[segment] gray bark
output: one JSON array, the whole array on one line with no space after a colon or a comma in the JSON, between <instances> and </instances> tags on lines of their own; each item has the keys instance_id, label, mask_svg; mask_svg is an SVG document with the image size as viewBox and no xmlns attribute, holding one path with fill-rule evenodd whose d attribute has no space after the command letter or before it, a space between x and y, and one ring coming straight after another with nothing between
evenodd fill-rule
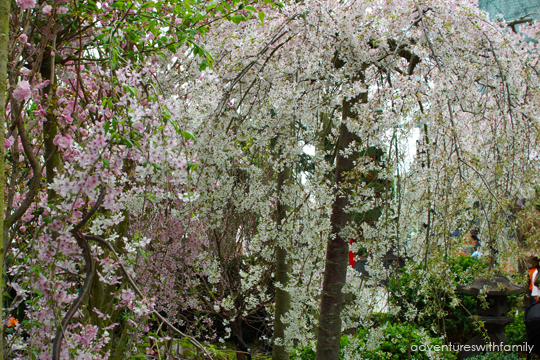
<instances>
[{"instance_id":1,"label":"gray bark","mask_svg":"<svg viewBox=\"0 0 540 360\"><path fill-rule=\"evenodd\" d=\"M348 130L347 126L343 123L340 128L337 153L335 176L334 181L339 192L333 205L331 219L331 234L327 241L327 248L326 261L321 299L316 360L339 360L341 329L342 322L340 315L345 300L342 290L345 284L348 264L349 241L340 235L341 231L351 219L350 215L344 211L349 202L349 191L344 188L347 173L354 169L354 160L359 154L355 153L344 157L342 151L348 148L351 143L360 139ZM355 117L352 107L357 103L367 101L367 92L349 101L344 100L342 114L344 120Z\"/></svg>"},{"instance_id":2,"label":"gray bark","mask_svg":"<svg viewBox=\"0 0 540 360\"><path fill-rule=\"evenodd\" d=\"M291 295L286 291L276 287L275 304L274 329L273 339L279 338L283 340L284 338L286 326L282 321L282 317L290 310L291 304ZM277 209L277 221L278 233L280 233L279 229L283 224L286 219L288 208L283 202L283 187L289 179L291 172L290 168L286 167L278 174L277 185L277 196L278 200ZM287 263L287 250L278 244L276 251L276 276L275 280L284 286L288 285L291 269L291 263ZM289 355L286 351L285 346L273 344L272 360L289 360Z\"/></svg>"}]
</instances>

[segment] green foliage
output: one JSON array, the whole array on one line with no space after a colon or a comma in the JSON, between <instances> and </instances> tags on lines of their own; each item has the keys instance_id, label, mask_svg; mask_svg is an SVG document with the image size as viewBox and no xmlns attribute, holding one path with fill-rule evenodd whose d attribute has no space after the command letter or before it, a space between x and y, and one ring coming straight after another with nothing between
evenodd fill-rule
<instances>
[{"instance_id":1,"label":"green foliage","mask_svg":"<svg viewBox=\"0 0 540 360\"><path fill-rule=\"evenodd\" d=\"M299 349L300 348L294 348L290 355L289 360L316 360L316 353L310 346ZM342 336L340 340L340 354L339 358L344 360L344 351L345 347L349 346L350 342L347 336Z\"/></svg>"},{"instance_id":2,"label":"green foliage","mask_svg":"<svg viewBox=\"0 0 540 360\"><path fill-rule=\"evenodd\" d=\"M148 359L147 349L151 349L157 353L158 348L163 349L167 344L167 341L156 343L155 339L159 339L159 335L150 331L144 338L142 343L139 346L139 353L128 356L125 358L130 360L141 359ZM227 344L231 347L222 349L218 346L211 344L207 345L201 344L210 355L216 360L223 360L236 359L235 347L234 344ZM173 343L180 345L183 351L182 357L190 358L200 358L200 352L186 337L181 340ZM173 352L171 353L174 358L180 355ZM164 356L163 350L161 350L160 355ZM174 344L169 344L167 345L172 346ZM154 338L154 342L150 340Z\"/></svg>"},{"instance_id":3,"label":"green foliage","mask_svg":"<svg viewBox=\"0 0 540 360\"><path fill-rule=\"evenodd\" d=\"M516 354L512 353L492 352L487 352L489 353L477 355L469 358L467 359L472 360L518 360L519 358Z\"/></svg>"},{"instance_id":4,"label":"green foliage","mask_svg":"<svg viewBox=\"0 0 540 360\"><path fill-rule=\"evenodd\" d=\"M443 345L443 341L438 338L431 337L411 325L394 323L393 325L389 323L384 331L384 337L383 341L376 350L363 351L363 348L372 331L369 329L359 329L358 336L360 343L357 347L356 352L361 355L365 359L370 359L377 360L381 359L404 360L409 359L409 350L414 344L417 347L428 344L434 346L439 345ZM413 351L410 356L416 360L427 359L431 359L427 352L423 351ZM438 352L439 357L450 360L455 359L455 355L451 351Z\"/></svg>"},{"instance_id":5,"label":"green foliage","mask_svg":"<svg viewBox=\"0 0 540 360\"><path fill-rule=\"evenodd\" d=\"M505 328L505 332L507 336L509 346L510 345L523 345L526 341L526 334L524 321L523 317L523 313L519 313L515 318L514 322L509 324Z\"/></svg>"},{"instance_id":6,"label":"green foliage","mask_svg":"<svg viewBox=\"0 0 540 360\"><path fill-rule=\"evenodd\" d=\"M468 316L476 313L476 298L457 292L457 285L470 283L477 278L488 265L487 259L462 256L448 258L448 263L441 266L441 277L432 277L426 285L424 280L426 275L423 264L414 264L389 282L389 292L395 294L403 293L403 296L394 296L390 298L393 304L403 309L409 308L405 304L412 304L418 311L419 316L417 320L418 325L431 330L439 336L446 335L449 341L455 343L464 343L474 336L475 332L474 324L468 320ZM397 316L402 322L407 321L402 313ZM454 297L458 301L453 301Z\"/></svg>"},{"instance_id":7,"label":"green foliage","mask_svg":"<svg viewBox=\"0 0 540 360\"><path fill-rule=\"evenodd\" d=\"M316 358L316 354L314 350L310 347L306 347L302 348L294 348L290 355L289 359L292 360L315 360ZM340 359L342 359L342 354L340 354Z\"/></svg>"},{"instance_id":8,"label":"green foliage","mask_svg":"<svg viewBox=\"0 0 540 360\"><path fill-rule=\"evenodd\" d=\"M396 324L387 323L383 333L382 341L376 349L369 350L365 348L370 336L374 332L372 328L359 330L356 338L349 338L346 336L342 336L340 342L340 359L345 359L345 352L349 355L361 355L362 359L379 360L387 359L398 360L405 360L409 358L409 345L418 347L429 344L434 346L443 344L442 339L430 337L417 328L404 324ZM315 353L311 347L300 348L296 348L291 352L290 360L315 360ZM431 358L426 351L411 351L411 358L418 360L426 360ZM451 360L456 358L452 352L446 351L442 351L437 354L440 358Z\"/></svg>"}]
</instances>

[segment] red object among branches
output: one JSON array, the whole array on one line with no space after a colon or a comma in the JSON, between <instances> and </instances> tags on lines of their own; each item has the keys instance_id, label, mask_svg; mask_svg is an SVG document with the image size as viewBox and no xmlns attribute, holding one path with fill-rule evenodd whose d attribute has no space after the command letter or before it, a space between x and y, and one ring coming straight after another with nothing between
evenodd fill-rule
<instances>
[{"instance_id":1,"label":"red object among branches","mask_svg":"<svg viewBox=\"0 0 540 360\"><path fill-rule=\"evenodd\" d=\"M352 268L354 268L355 264L355 260L354 259L355 255L353 251L349 251L349 263ZM350 243L351 246L355 241L351 236Z\"/></svg>"}]
</instances>

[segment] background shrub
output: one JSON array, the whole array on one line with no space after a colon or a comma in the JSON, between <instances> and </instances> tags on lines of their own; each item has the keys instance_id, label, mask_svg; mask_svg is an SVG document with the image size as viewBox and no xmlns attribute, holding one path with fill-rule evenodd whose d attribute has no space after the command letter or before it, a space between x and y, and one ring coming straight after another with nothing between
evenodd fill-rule
<instances>
[{"instance_id":1,"label":"background shrub","mask_svg":"<svg viewBox=\"0 0 540 360\"><path fill-rule=\"evenodd\" d=\"M515 318L514 322L509 324L505 328L505 332L507 336L509 345L521 345L526 342L526 334L524 321L523 316L523 312L520 312Z\"/></svg>"},{"instance_id":2,"label":"background shrub","mask_svg":"<svg viewBox=\"0 0 540 360\"><path fill-rule=\"evenodd\" d=\"M467 359L470 360L518 360L519 358L516 354L512 353L494 352L487 352L489 353L477 355L469 358Z\"/></svg>"},{"instance_id":3,"label":"background shrub","mask_svg":"<svg viewBox=\"0 0 540 360\"><path fill-rule=\"evenodd\" d=\"M436 336L447 336L448 342L464 344L477 334L475 326L467 317L476 313L476 298L457 292L457 285L462 284L469 284L479 277L489 264L486 258L474 258L462 255L448 258L446 275L441 278L434 278L430 280L430 286L426 288L420 288L418 279L423 277L424 264L414 264L406 271L399 272L389 283L389 293L394 294L404 294L404 296L390 296L390 302L402 309L407 309L406 304L413 304L421 316L415 320L418 326L428 329ZM509 300L509 308L513 307L523 295L513 295ZM399 313L396 321L403 322L407 321L403 313ZM459 300L460 305L453 306L453 296Z\"/></svg>"},{"instance_id":4,"label":"background shrub","mask_svg":"<svg viewBox=\"0 0 540 360\"><path fill-rule=\"evenodd\" d=\"M409 357L409 344L418 346L427 344L434 345L443 345L442 339L430 337L417 328L404 324L396 324L387 323L382 341L376 349L368 350L364 349L372 329L360 329L356 337L356 341L352 341L346 336L342 336L340 342L341 348L340 359L344 359L345 347L355 346L354 349L347 349L347 353L354 353L360 355L362 359L377 360L407 360ZM427 352L416 351L411 353L411 359L420 360L426 360L436 358L448 360L456 359L455 353L445 351L438 352L436 357L430 357ZM309 347L304 348L295 348L290 356L291 360L315 360L315 352Z\"/></svg>"}]
</instances>

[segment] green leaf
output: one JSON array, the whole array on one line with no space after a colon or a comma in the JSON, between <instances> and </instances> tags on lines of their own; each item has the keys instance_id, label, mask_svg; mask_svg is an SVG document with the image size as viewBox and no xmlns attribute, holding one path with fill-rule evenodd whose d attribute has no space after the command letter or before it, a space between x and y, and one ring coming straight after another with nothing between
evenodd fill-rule
<instances>
[{"instance_id":1,"label":"green leaf","mask_svg":"<svg viewBox=\"0 0 540 360\"><path fill-rule=\"evenodd\" d=\"M199 28L199 33L200 31L201 36L203 36L208 32L209 28L204 26Z\"/></svg>"},{"instance_id":2,"label":"green leaf","mask_svg":"<svg viewBox=\"0 0 540 360\"><path fill-rule=\"evenodd\" d=\"M135 88L125 85L124 87L123 85L124 91L128 91L132 96L136 97L137 93L137 90Z\"/></svg>"},{"instance_id":3,"label":"green leaf","mask_svg":"<svg viewBox=\"0 0 540 360\"><path fill-rule=\"evenodd\" d=\"M113 49L112 54L111 65L112 69L115 69L118 63L118 55L116 51L114 50ZM112 107L112 104L111 105Z\"/></svg>"},{"instance_id":4,"label":"green leaf","mask_svg":"<svg viewBox=\"0 0 540 360\"><path fill-rule=\"evenodd\" d=\"M222 14L226 14L227 12L225 8L220 4L216 9L222 13Z\"/></svg>"},{"instance_id":5,"label":"green leaf","mask_svg":"<svg viewBox=\"0 0 540 360\"><path fill-rule=\"evenodd\" d=\"M188 171L195 170L197 169L198 165L199 164L193 164L195 163L188 162L188 167L187 165Z\"/></svg>"},{"instance_id":6,"label":"green leaf","mask_svg":"<svg viewBox=\"0 0 540 360\"><path fill-rule=\"evenodd\" d=\"M154 172L158 172L156 171L161 170L163 169L158 165L154 163L149 162L151 163L149 164L154 168ZM148 163L147 161L146 163Z\"/></svg>"},{"instance_id":7,"label":"green leaf","mask_svg":"<svg viewBox=\"0 0 540 360\"><path fill-rule=\"evenodd\" d=\"M208 64L207 59L203 59L200 65L199 70L200 71L201 71L205 70L208 66Z\"/></svg>"},{"instance_id":8,"label":"green leaf","mask_svg":"<svg viewBox=\"0 0 540 360\"><path fill-rule=\"evenodd\" d=\"M152 1L150 1L145 3L141 6L140 10L141 9L142 10L153 6L156 4Z\"/></svg>"},{"instance_id":9,"label":"green leaf","mask_svg":"<svg viewBox=\"0 0 540 360\"><path fill-rule=\"evenodd\" d=\"M169 119L169 121L173 126L175 130L177 133L178 134L182 134L182 132L175 120L171 119Z\"/></svg>"},{"instance_id":10,"label":"green leaf","mask_svg":"<svg viewBox=\"0 0 540 360\"><path fill-rule=\"evenodd\" d=\"M185 140L191 140L191 139L195 140L195 139L192 133L191 133L187 131L183 131L183 136Z\"/></svg>"},{"instance_id":11,"label":"green leaf","mask_svg":"<svg viewBox=\"0 0 540 360\"><path fill-rule=\"evenodd\" d=\"M131 140L125 137L124 136L121 140L121 144L123 144L131 148L132 146L133 148L133 144Z\"/></svg>"},{"instance_id":12,"label":"green leaf","mask_svg":"<svg viewBox=\"0 0 540 360\"><path fill-rule=\"evenodd\" d=\"M258 14L259 20L260 18L261 23L264 23L265 15L266 14L262 11L261 10Z\"/></svg>"},{"instance_id":13,"label":"green leaf","mask_svg":"<svg viewBox=\"0 0 540 360\"><path fill-rule=\"evenodd\" d=\"M109 168L110 164L108 160L106 159L102 159L102 161L106 168Z\"/></svg>"},{"instance_id":14,"label":"green leaf","mask_svg":"<svg viewBox=\"0 0 540 360\"><path fill-rule=\"evenodd\" d=\"M177 14L183 14L185 10L185 8L179 4L175 6L174 13Z\"/></svg>"},{"instance_id":15,"label":"green leaf","mask_svg":"<svg viewBox=\"0 0 540 360\"><path fill-rule=\"evenodd\" d=\"M243 16L237 15L233 15L231 19L233 23L238 24L236 25L240 24L240 23L244 18Z\"/></svg>"}]
</instances>

